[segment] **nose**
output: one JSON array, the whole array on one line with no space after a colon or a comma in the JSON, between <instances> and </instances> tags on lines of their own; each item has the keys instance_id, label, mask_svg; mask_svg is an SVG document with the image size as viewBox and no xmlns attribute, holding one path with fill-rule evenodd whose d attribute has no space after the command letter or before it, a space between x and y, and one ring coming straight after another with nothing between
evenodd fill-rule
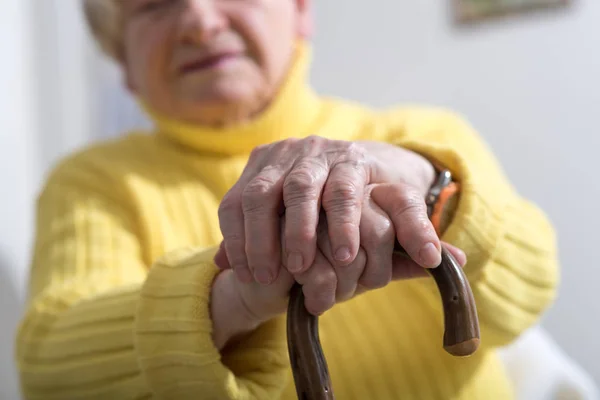
<instances>
[{"instance_id":1,"label":"nose","mask_svg":"<svg viewBox=\"0 0 600 400\"><path fill-rule=\"evenodd\" d=\"M228 24L227 19L216 4L216 0L184 0L185 5L182 7L181 22L179 29L180 37L184 42L193 43L202 43L210 39L227 28Z\"/></svg>"}]
</instances>

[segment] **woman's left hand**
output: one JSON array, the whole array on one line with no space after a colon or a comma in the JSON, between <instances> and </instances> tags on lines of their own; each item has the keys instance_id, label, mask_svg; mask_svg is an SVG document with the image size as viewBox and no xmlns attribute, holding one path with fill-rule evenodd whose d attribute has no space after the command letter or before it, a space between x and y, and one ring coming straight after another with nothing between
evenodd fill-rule
<instances>
[{"instance_id":1,"label":"woman's left hand","mask_svg":"<svg viewBox=\"0 0 600 400\"><path fill-rule=\"evenodd\" d=\"M317 228L321 209L325 213L333 258L337 268L352 264L361 246L359 224L370 224L361 213L367 186L374 184L393 184L398 190L386 191L388 198L379 200L387 205L384 209L396 227L397 239L413 260L422 267L434 267L439 264L441 244L427 215L425 196L435 177L434 167L420 155L400 147L376 142L352 142L331 140L318 137L309 137L301 140L291 139L259 147L253 151L241 177L225 196L219 208L219 219L224 239L222 245L228 260L241 281L250 282L254 279L263 284L269 284L278 277L280 265L285 265L292 274L304 273L314 262L317 249ZM280 228L281 218L285 218L285 249L281 250ZM372 231L390 229L373 221Z\"/></svg>"}]
</instances>

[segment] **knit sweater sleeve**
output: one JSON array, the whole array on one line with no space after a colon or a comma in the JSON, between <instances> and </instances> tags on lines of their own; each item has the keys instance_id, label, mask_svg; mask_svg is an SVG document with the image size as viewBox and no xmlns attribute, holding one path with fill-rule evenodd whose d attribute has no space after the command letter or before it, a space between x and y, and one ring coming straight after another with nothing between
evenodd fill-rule
<instances>
[{"instance_id":1,"label":"knit sweater sleeve","mask_svg":"<svg viewBox=\"0 0 600 400\"><path fill-rule=\"evenodd\" d=\"M210 287L218 271L212 262L214 250L183 249L170 253L150 267L143 260L140 237L133 214L126 209L117 185L83 168L63 168L49 180L38 202L37 233L31 272L28 306L17 336L17 360L24 397L28 399L87 399L198 398L233 399L277 398L286 382L285 374L287 363L284 327L279 319L265 324L226 353L220 355L211 338L212 325L209 313Z\"/></svg>"},{"instance_id":2,"label":"knit sweater sleeve","mask_svg":"<svg viewBox=\"0 0 600 400\"><path fill-rule=\"evenodd\" d=\"M507 180L500 165L486 144L463 118L451 112L443 110L416 109L399 112L393 112L387 115L389 141L415 151L450 170L461 185L461 194L450 223L443 235L442 239L463 249L469 257L465 272L472 286L479 314L483 346L501 346L509 343L528 328L537 323L555 298L559 273L556 238L552 224L538 206L520 196Z\"/></svg>"}]
</instances>

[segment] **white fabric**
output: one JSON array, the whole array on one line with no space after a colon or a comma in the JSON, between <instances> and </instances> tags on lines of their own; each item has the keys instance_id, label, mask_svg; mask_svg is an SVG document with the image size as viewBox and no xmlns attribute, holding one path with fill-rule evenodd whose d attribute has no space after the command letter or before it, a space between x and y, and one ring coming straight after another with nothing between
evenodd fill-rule
<instances>
[{"instance_id":1,"label":"white fabric","mask_svg":"<svg viewBox=\"0 0 600 400\"><path fill-rule=\"evenodd\" d=\"M511 345L501 350L500 353L515 387L518 400L600 400L599 390L589 375L578 365L558 346L544 329L540 327L534 327Z\"/></svg>"}]
</instances>

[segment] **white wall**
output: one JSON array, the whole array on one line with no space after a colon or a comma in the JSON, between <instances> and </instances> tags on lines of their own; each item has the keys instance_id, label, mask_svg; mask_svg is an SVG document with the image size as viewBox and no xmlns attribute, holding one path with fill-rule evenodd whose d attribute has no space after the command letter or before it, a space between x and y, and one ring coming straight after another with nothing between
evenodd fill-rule
<instances>
[{"instance_id":1,"label":"white wall","mask_svg":"<svg viewBox=\"0 0 600 400\"><path fill-rule=\"evenodd\" d=\"M0 332L0 399L19 399L18 385L14 365L14 333L23 308L34 226L34 202L45 173L61 156L87 143L94 134L93 96L88 85L95 70L94 47L90 45L80 13L80 2L65 2L61 0L3 0L0 16L0 109L0 184L11 194L0 197L0 315L3 323Z\"/></svg>"},{"instance_id":2,"label":"white wall","mask_svg":"<svg viewBox=\"0 0 600 400\"><path fill-rule=\"evenodd\" d=\"M99 69L96 47L91 43L81 11L81 1L46 0L37 2L30 19L33 23L31 30L35 38L34 49L36 57L36 94L38 117L42 129L39 133L37 143L40 149L39 172L43 174L50 166L67 153L87 144L97 133L96 107L95 94L90 91L95 75Z\"/></svg>"},{"instance_id":3,"label":"white wall","mask_svg":"<svg viewBox=\"0 0 600 400\"><path fill-rule=\"evenodd\" d=\"M23 286L32 220L30 209L34 187L33 178L36 165L36 149L34 137L36 124L32 75L31 35L28 29L28 3L21 0L3 0L0 16L0 114L0 182L4 192L0 200L0 317L2 324L0 331L0 399L17 399L17 392L16 376L13 365L13 333L21 312L20 300L23 296Z\"/></svg>"},{"instance_id":4,"label":"white wall","mask_svg":"<svg viewBox=\"0 0 600 400\"><path fill-rule=\"evenodd\" d=\"M315 1L318 19L313 80L321 91L380 105L402 102L433 103L451 107L466 115L491 145L518 189L543 207L558 228L562 266L562 284L557 303L546 316L544 324L558 342L600 382L600 302L596 297L600 280L600 265L598 259L600 215L596 209L600 192L600 181L596 176L600 128L600 0L578 0L576 6L566 11L545 13L482 24L477 28L460 28L453 24L446 1L433 0L405 1L371 0L343 2L343 10L339 1Z\"/></svg>"}]
</instances>

